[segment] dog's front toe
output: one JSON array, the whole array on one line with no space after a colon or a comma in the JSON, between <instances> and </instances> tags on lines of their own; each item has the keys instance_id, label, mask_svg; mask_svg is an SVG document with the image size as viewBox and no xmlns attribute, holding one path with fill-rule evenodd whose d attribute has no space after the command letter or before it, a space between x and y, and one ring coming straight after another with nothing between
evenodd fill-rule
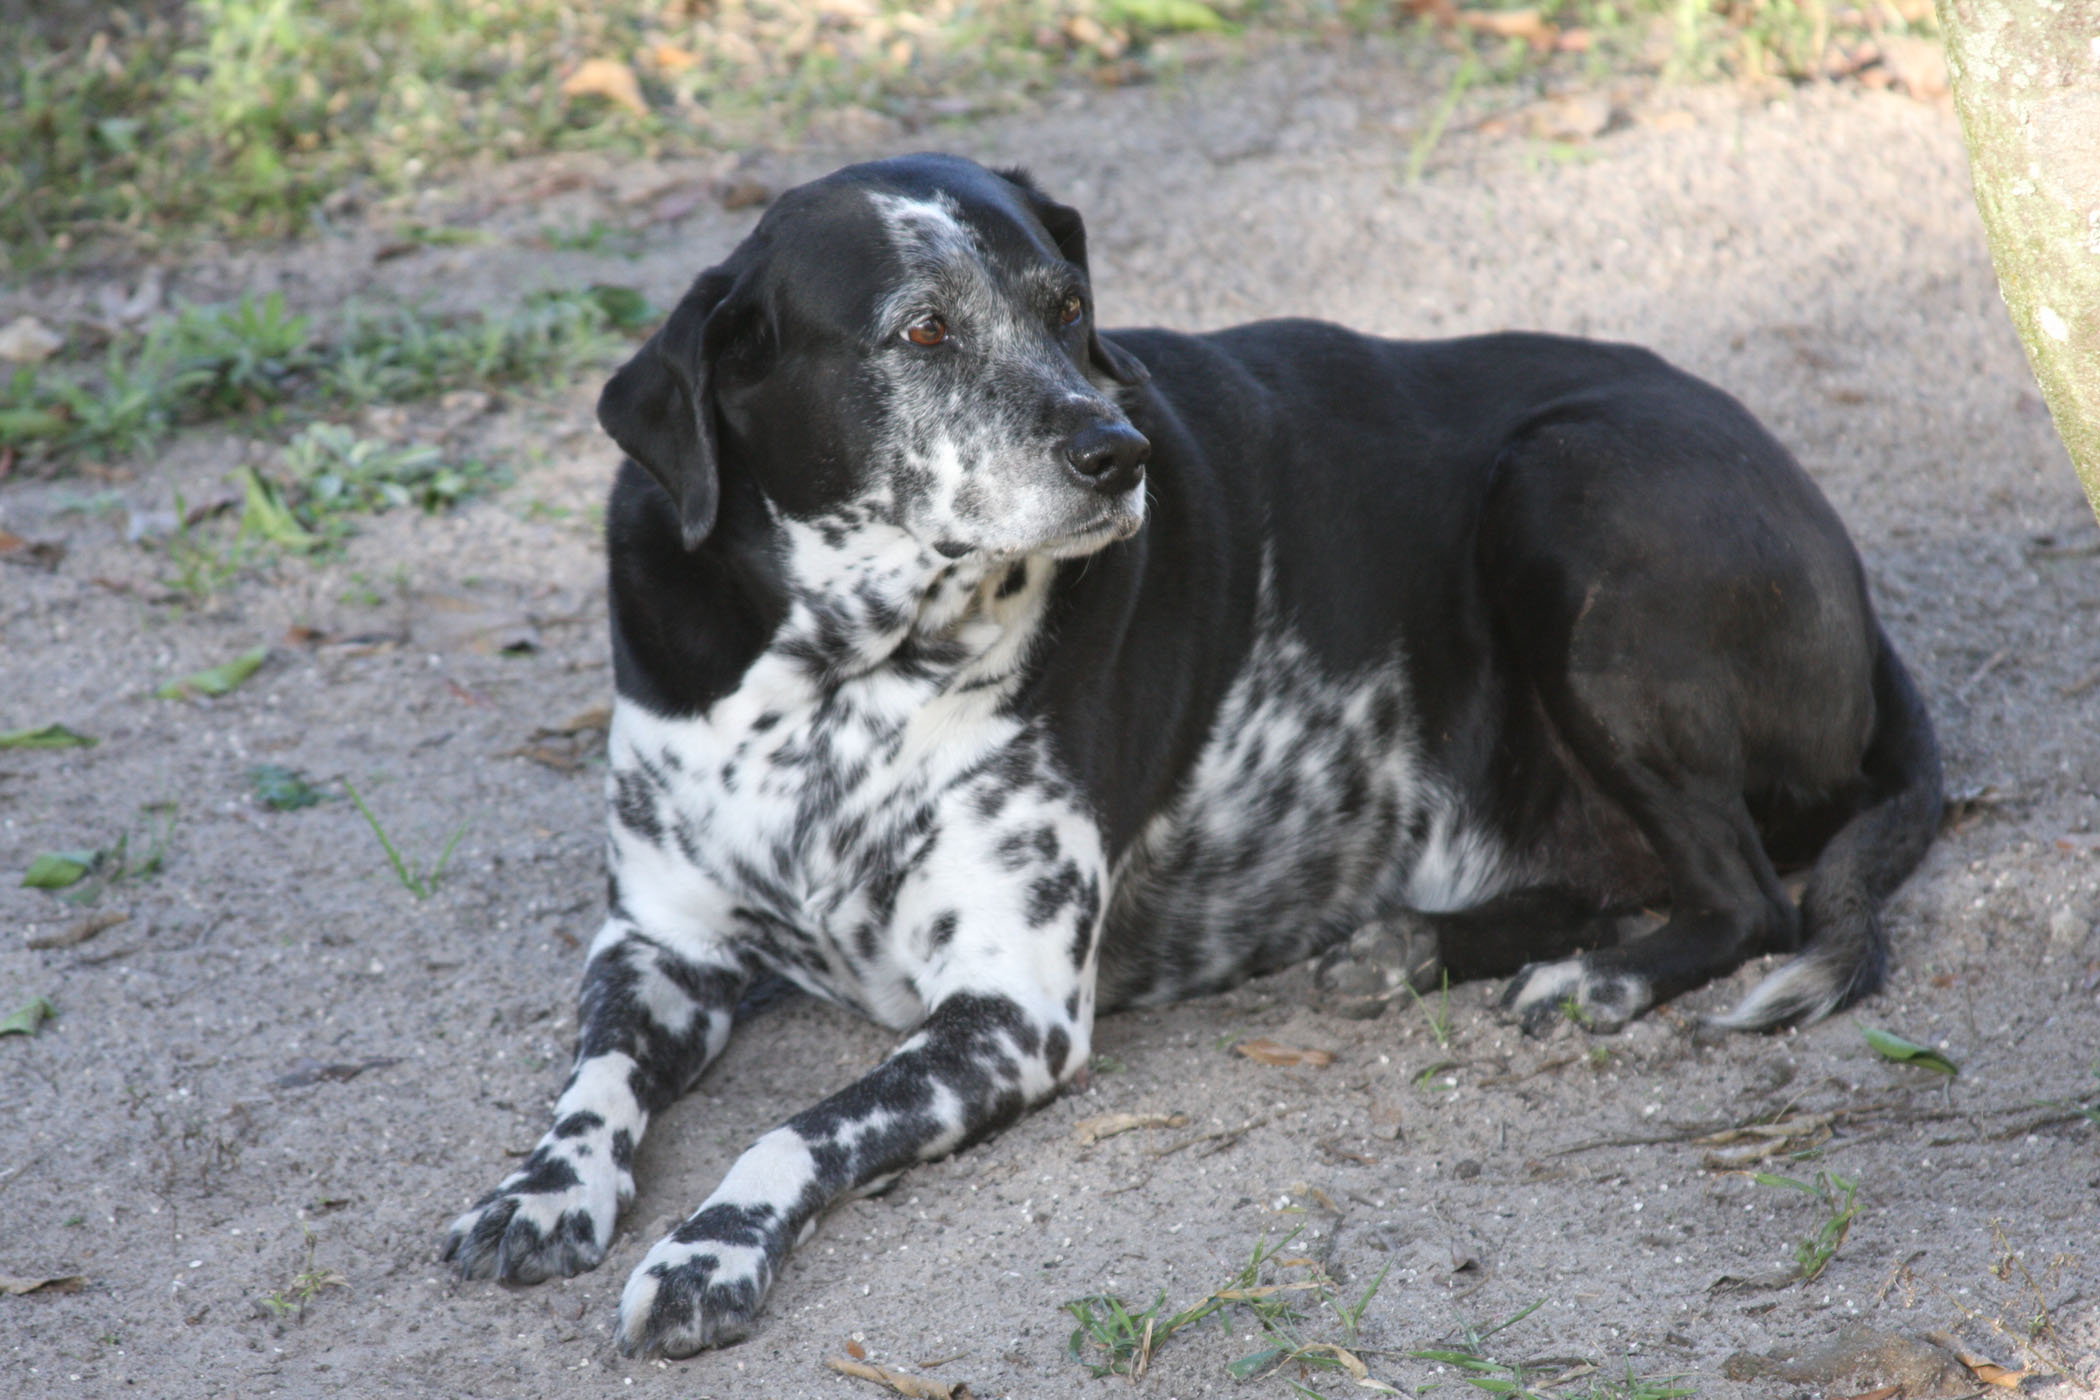
<instances>
[{"instance_id":1,"label":"dog's front toe","mask_svg":"<svg viewBox=\"0 0 2100 1400\"><path fill-rule=\"evenodd\" d=\"M683 1244L674 1237L658 1242L631 1275L620 1299L618 1346L628 1355L660 1354L674 1359L688 1357L704 1349L733 1343L750 1334L770 1278L771 1269L762 1248L710 1242Z\"/></svg>"},{"instance_id":2,"label":"dog's front toe","mask_svg":"<svg viewBox=\"0 0 2100 1400\"><path fill-rule=\"evenodd\" d=\"M1315 969L1314 980L1322 1008L1336 1014L1365 1020L1380 1015L1386 1006L1412 989L1416 994L1436 988L1444 971L1434 931L1421 921L1410 919L1389 919L1367 924L1323 956Z\"/></svg>"},{"instance_id":3,"label":"dog's front toe","mask_svg":"<svg viewBox=\"0 0 2100 1400\"><path fill-rule=\"evenodd\" d=\"M1595 967L1586 956L1526 965L1511 979L1499 1003L1504 1014L1517 1022L1527 1036L1543 1036L1564 1018L1597 1034L1617 1032L1652 1003L1652 992L1646 979L1636 974Z\"/></svg>"}]
</instances>

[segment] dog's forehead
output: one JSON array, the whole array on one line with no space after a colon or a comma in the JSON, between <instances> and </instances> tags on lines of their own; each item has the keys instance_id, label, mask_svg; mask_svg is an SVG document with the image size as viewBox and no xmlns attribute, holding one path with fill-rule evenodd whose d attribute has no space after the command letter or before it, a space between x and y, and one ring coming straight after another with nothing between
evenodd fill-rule
<instances>
[{"instance_id":1,"label":"dog's forehead","mask_svg":"<svg viewBox=\"0 0 2100 1400\"><path fill-rule=\"evenodd\" d=\"M792 191L777 204L766 224L775 259L795 263L795 278L852 279L860 287L939 278L946 272L974 266L999 276L1024 276L1067 267L1057 246L1017 186L986 168L952 157L909 157L849 167Z\"/></svg>"}]
</instances>

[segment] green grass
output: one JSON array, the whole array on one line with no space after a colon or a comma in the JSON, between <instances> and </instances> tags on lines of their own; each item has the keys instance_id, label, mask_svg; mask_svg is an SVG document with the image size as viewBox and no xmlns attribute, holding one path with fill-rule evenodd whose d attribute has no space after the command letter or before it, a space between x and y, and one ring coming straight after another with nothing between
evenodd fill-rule
<instances>
[{"instance_id":1,"label":"green grass","mask_svg":"<svg viewBox=\"0 0 2100 1400\"><path fill-rule=\"evenodd\" d=\"M1365 1365L1355 1352L1310 1330L1329 1311L1341 1325L1345 1339L1354 1344L1366 1310L1386 1279L1384 1268L1351 1305L1340 1305L1337 1286L1315 1259L1283 1257L1282 1250L1299 1233L1295 1231L1272 1244L1265 1234L1254 1247L1247 1263L1225 1284L1186 1308L1168 1314L1164 1289L1144 1311L1134 1311L1120 1296L1096 1293L1064 1304L1078 1324L1068 1340L1068 1354L1096 1376L1122 1375L1141 1380L1156 1351L1174 1334L1228 1309L1256 1327L1262 1346L1228 1363L1226 1371L1238 1381L1268 1375L1288 1366L1343 1373L1351 1382L1368 1380ZM1399 1393L1372 1380L1366 1387L1387 1394Z\"/></svg>"},{"instance_id":2,"label":"green grass","mask_svg":"<svg viewBox=\"0 0 2100 1400\"><path fill-rule=\"evenodd\" d=\"M394 874L401 885L418 900L428 899L434 892L469 824L463 821L449 836L435 862L428 865L405 857L355 787L345 779L344 789L376 837Z\"/></svg>"},{"instance_id":3,"label":"green grass","mask_svg":"<svg viewBox=\"0 0 2100 1400\"><path fill-rule=\"evenodd\" d=\"M1827 48L1889 29L1930 28L1929 7L1912 0L1835 10L1823 0L1543 0L1541 43L1436 28L1401 4L1351 0L874 0L855 11L797 0L708 5L609 0L189 0L181 5L111 8L96 25L43 24L15 37L0 55L0 249L30 263L106 241L147 251L206 232L271 236L297 232L337 210L441 183L469 163L589 147L646 155L794 141L826 113L856 107L926 119L955 108L1008 108L1053 85L1176 70L1185 33L1290 32L1350 41L1373 34L1471 49L1494 81L1553 65L1578 70L1799 80L1819 72ZM563 88L585 59L624 65L634 99ZM1554 53L1554 39L1580 29L1581 51ZM1472 9L1518 9L1513 0L1488 0Z\"/></svg>"},{"instance_id":4,"label":"green grass","mask_svg":"<svg viewBox=\"0 0 2100 1400\"><path fill-rule=\"evenodd\" d=\"M1443 972L1436 1007L1432 1010L1428 1002L1409 984L1407 990L1414 1003L1421 1012L1432 1036L1439 1048L1449 1049L1454 1031L1454 1022L1449 1000L1449 972Z\"/></svg>"},{"instance_id":5,"label":"green grass","mask_svg":"<svg viewBox=\"0 0 2100 1400\"><path fill-rule=\"evenodd\" d=\"M1543 1298L1500 1321L1487 1324L1461 1324L1456 1340L1406 1353L1412 1359L1433 1362L1454 1369L1460 1382L1477 1390L1517 1400L1678 1400L1698 1393L1678 1376L1640 1376L1627 1358L1623 1376L1604 1374L1596 1363L1581 1357L1538 1357L1510 1360L1500 1344L1490 1346L1490 1342L1543 1307ZM1442 1381L1420 1387L1423 1395L1441 1387ZM1587 1388L1572 1389L1572 1381L1589 1379Z\"/></svg>"},{"instance_id":6,"label":"green grass","mask_svg":"<svg viewBox=\"0 0 2100 1400\"><path fill-rule=\"evenodd\" d=\"M317 1240L311 1229L302 1222L305 1250L304 1264L283 1287L258 1299L259 1304L277 1318L301 1321L308 1306L329 1288L349 1289L348 1280L340 1273L318 1267L315 1259Z\"/></svg>"},{"instance_id":7,"label":"green grass","mask_svg":"<svg viewBox=\"0 0 2100 1400\"><path fill-rule=\"evenodd\" d=\"M111 340L94 359L61 359L16 370L0 387L0 445L59 460L116 458L151 451L179 426L238 419L268 430L290 417L343 412L380 402L407 402L459 388L532 390L573 379L580 371L603 366L630 344L629 333L652 322L655 314L628 288L601 286L578 292L531 295L505 312L447 318L410 310L345 309L324 329L310 316L291 314L278 293L225 305L185 307Z\"/></svg>"},{"instance_id":8,"label":"green grass","mask_svg":"<svg viewBox=\"0 0 2100 1400\"><path fill-rule=\"evenodd\" d=\"M1796 1244L1795 1259L1800 1278L1806 1283L1818 1277L1839 1250L1860 1210L1857 1200L1857 1180L1820 1169L1812 1182L1774 1173L1755 1172L1753 1179L1760 1185L1803 1193L1816 1201L1822 1208L1822 1216L1813 1232Z\"/></svg>"}]
</instances>

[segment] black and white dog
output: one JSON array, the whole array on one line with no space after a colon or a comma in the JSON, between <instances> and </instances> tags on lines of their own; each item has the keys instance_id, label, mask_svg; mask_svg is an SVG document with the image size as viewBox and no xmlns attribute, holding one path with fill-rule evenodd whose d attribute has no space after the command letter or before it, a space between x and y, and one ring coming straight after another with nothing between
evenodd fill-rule
<instances>
[{"instance_id":1,"label":"black and white dog","mask_svg":"<svg viewBox=\"0 0 2100 1400\"><path fill-rule=\"evenodd\" d=\"M610 912L585 968L576 1062L539 1149L453 1226L445 1250L464 1275L528 1282L593 1268L605 1257L644 1127L720 1053L752 980L773 973L909 1034L867 1076L758 1139L693 1215L642 1259L620 1301L621 1345L679 1356L745 1335L786 1255L831 1204L995 1130L1084 1070L1096 1012L1208 993L1325 950L1329 987L1369 1002L1406 983L1514 973L1502 1003L1531 1030L1564 1014L1602 1031L1768 951L1800 950L1722 1022L1752 1028L1823 1015L1876 988L1886 957L1876 909L1927 849L1941 805L1936 743L1917 691L1877 621L1849 538L1812 481L1737 402L1638 349L1529 334L1401 344L1300 320L1201 334L1097 331L1081 219L1017 173L920 155L854 166L788 192L605 388L599 418L626 454L607 519L617 702L610 740ZM1663 927L1620 941L1617 915L1667 901ZM1774 870L1810 865L1798 912Z\"/></svg>"}]
</instances>

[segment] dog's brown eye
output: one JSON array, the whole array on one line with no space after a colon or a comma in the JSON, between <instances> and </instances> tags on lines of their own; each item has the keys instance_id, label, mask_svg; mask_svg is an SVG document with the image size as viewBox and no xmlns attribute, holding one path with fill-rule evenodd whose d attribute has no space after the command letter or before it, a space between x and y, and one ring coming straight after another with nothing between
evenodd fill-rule
<instances>
[{"instance_id":1,"label":"dog's brown eye","mask_svg":"<svg viewBox=\"0 0 2100 1400\"><path fill-rule=\"evenodd\" d=\"M1076 322L1084 312L1084 300L1075 292L1065 298L1061 308L1061 323L1068 326Z\"/></svg>"},{"instance_id":2,"label":"dog's brown eye","mask_svg":"<svg viewBox=\"0 0 2100 1400\"><path fill-rule=\"evenodd\" d=\"M924 347L941 345L948 337L948 328L944 320L938 316L927 316L909 327L905 334L912 343Z\"/></svg>"}]
</instances>

